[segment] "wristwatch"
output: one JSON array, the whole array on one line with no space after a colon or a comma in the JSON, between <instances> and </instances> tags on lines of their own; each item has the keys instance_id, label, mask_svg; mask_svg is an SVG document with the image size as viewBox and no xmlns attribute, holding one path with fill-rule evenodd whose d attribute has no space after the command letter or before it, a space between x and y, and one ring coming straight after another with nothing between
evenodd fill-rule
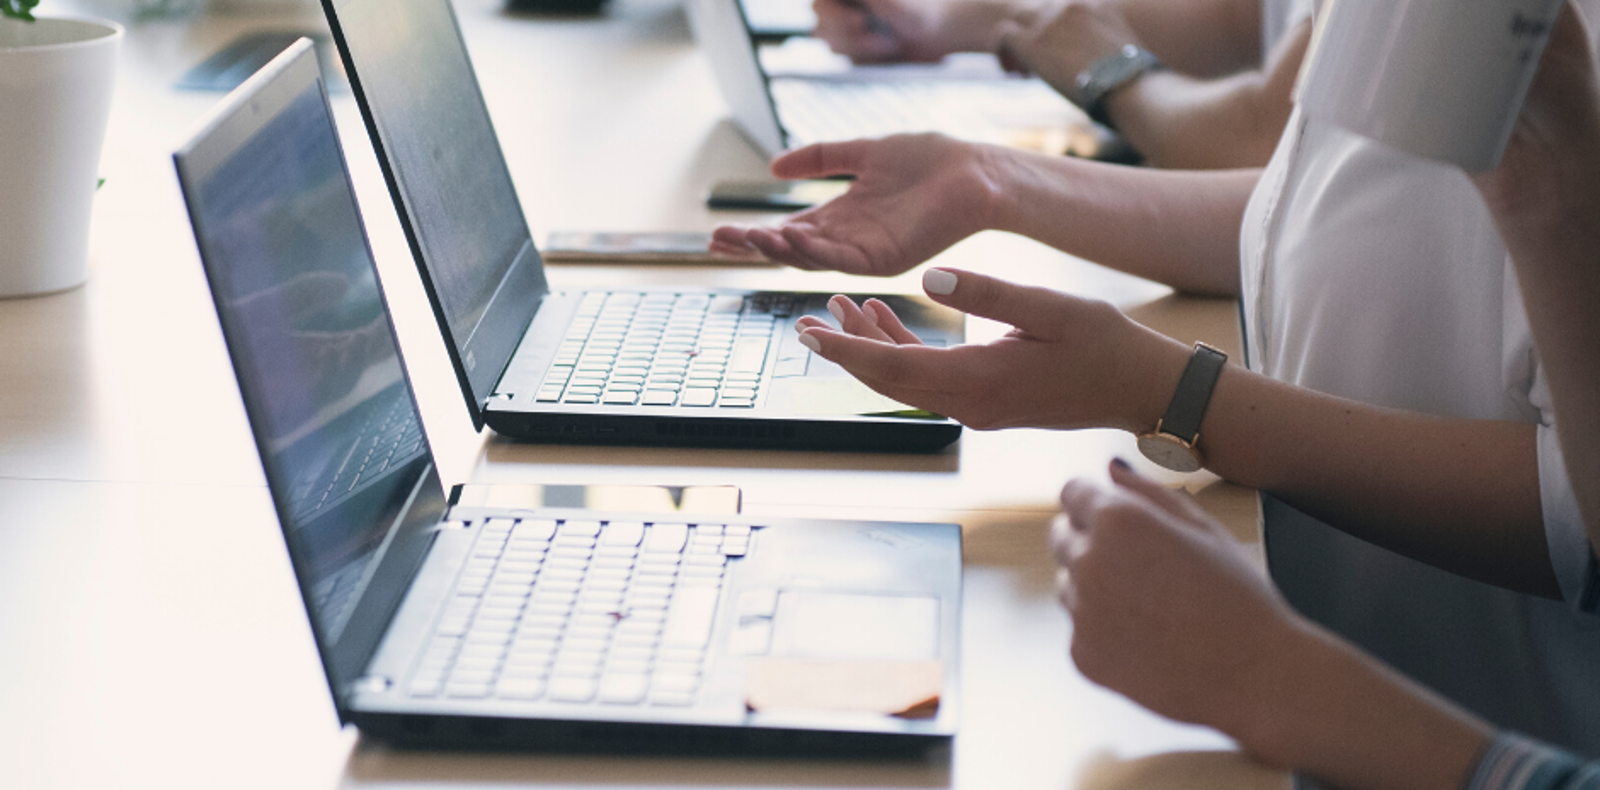
<instances>
[{"instance_id":1,"label":"wristwatch","mask_svg":"<svg viewBox=\"0 0 1600 790\"><path fill-rule=\"evenodd\" d=\"M1225 366L1227 357L1225 353L1206 344L1197 342L1166 412L1152 431L1138 435L1137 446L1145 457L1164 468L1185 473L1197 471L1204 466L1203 455L1197 446L1200 426L1216 383Z\"/></svg>"},{"instance_id":2,"label":"wristwatch","mask_svg":"<svg viewBox=\"0 0 1600 790\"><path fill-rule=\"evenodd\" d=\"M1096 122L1109 128L1115 129L1104 106L1104 100L1109 93L1147 72L1164 70L1165 66L1155 55L1135 44L1126 44L1115 52L1097 59L1076 76L1077 104Z\"/></svg>"}]
</instances>

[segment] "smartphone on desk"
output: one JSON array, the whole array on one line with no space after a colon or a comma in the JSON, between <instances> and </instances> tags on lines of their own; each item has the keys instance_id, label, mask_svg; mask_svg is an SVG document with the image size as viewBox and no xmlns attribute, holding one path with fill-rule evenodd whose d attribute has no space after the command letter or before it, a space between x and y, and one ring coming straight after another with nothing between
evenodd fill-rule
<instances>
[{"instance_id":1,"label":"smartphone on desk","mask_svg":"<svg viewBox=\"0 0 1600 790\"><path fill-rule=\"evenodd\" d=\"M843 194L852 183L848 180L820 180L766 181L744 181L740 180L720 181L713 185L707 199L707 206L714 209L786 212L804 210Z\"/></svg>"},{"instance_id":2,"label":"smartphone on desk","mask_svg":"<svg viewBox=\"0 0 1600 790\"><path fill-rule=\"evenodd\" d=\"M710 234L701 232L652 231L648 232L556 231L550 233L541 250L542 258L549 263L591 263L734 264L747 265L772 263L766 259L755 255L741 256L709 252Z\"/></svg>"}]
</instances>

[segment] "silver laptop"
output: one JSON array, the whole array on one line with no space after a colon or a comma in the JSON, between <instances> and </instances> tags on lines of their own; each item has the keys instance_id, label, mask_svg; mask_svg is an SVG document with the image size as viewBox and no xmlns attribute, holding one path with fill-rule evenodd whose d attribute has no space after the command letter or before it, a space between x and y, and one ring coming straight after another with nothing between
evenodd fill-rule
<instances>
[{"instance_id":1,"label":"silver laptop","mask_svg":"<svg viewBox=\"0 0 1600 790\"><path fill-rule=\"evenodd\" d=\"M549 441L928 452L946 446L960 435L959 423L874 396L839 367L810 353L790 326L803 314L826 316L827 293L773 293L714 290L686 282L680 287L551 292L448 0L324 0L326 14L475 423L512 438ZM893 296L885 298L926 342L953 345L962 341L963 316L925 299Z\"/></svg>"},{"instance_id":2,"label":"silver laptop","mask_svg":"<svg viewBox=\"0 0 1600 790\"><path fill-rule=\"evenodd\" d=\"M955 525L615 513L581 509L493 509L454 505L442 487L397 346L311 47L304 38L231 95L175 160L216 308L340 719L378 738L412 746L655 751L912 752L947 743L955 730L961 537Z\"/></svg>"},{"instance_id":3,"label":"silver laptop","mask_svg":"<svg viewBox=\"0 0 1600 790\"><path fill-rule=\"evenodd\" d=\"M783 57L785 51L815 49L821 42L790 40L780 45L762 45L755 36L745 8L739 0L685 0L694 40L709 59L720 90L740 130L768 157L801 145L909 132L938 131L962 139L1055 154L1094 155L1107 136L1078 109L1040 79L1004 74L995 64L948 68L920 65L864 67L839 71L803 67L775 69L772 64L781 61L813 62L810 57Z\"/></svg>"}]
</instances>

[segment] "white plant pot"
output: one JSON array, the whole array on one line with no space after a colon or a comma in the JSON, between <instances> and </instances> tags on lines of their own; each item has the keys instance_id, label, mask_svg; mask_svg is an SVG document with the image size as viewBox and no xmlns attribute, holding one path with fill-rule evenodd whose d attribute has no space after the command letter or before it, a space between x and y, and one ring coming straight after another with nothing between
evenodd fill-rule
<instances>
[{"instance_id":1,"label":"white plant pot","mask_svg":"<svg viewBox=\"0 0 1600 790\"><path fill-rule=\"evenodd\" d=\"M99 177L99 164L110 109L117 51L124 33L119 25L107 21L73 18L41 18L31 23L0 17L0 297L47 293L76 287L87 280L90 215Z\"/></svg>"}]
</instances>

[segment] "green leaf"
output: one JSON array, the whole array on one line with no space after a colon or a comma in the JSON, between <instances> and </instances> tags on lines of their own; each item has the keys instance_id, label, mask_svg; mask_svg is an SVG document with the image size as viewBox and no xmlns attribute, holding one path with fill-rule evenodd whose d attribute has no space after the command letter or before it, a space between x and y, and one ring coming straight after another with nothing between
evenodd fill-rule
<instances>
[{"instance_id":1,"label":"green leaf","mask_svg":"<svg viewBox=\"0 0 1600 790\"><path fill-rule=\"evenodd\" d=\"M35 21L32 10L39 4L40 0L0 0L0 15L30 22Z\"/></svg>"}]
</instances>

